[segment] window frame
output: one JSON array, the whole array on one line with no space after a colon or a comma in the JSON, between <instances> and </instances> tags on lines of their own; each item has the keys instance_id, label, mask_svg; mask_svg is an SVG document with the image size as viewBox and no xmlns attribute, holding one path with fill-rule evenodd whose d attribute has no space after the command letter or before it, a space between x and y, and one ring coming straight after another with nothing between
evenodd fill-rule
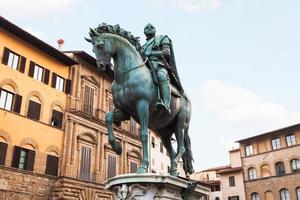
<instances>
[{"instance_id":1,"label":"window frame","mask_svg":"<svg viewBox=\"0 0 300 200\"><path fill-rule=\"evenodd\" d=\"M279 137L278 138L274 138L271 140L272 150L276 150L281 149L281 141Z\"/></svg>"},{"instance_id":2,"label":"window frame","mask_svg":"<svg viewBox=\"0 0 300 200\"><path fill-rule=\"evenodd\" d=\"M295 190L297 198L297 200L300 200L300 187L297 187Z\"/></svg>"},{"instance_id":3,"label":"window frame","mask_svg":"<svg viewBox=\"0 0 300 200\"><path fill-rule=\"evenodd\" d=\"M282 176L286 175L286 172L285 167L283 162L279 161L280 162L275 163L275 166L276 176ZM278 168L280 164L281 167L282 165L282 169Z\"/></svg>"},{"instance_id":4,"label":"window frame","mask_svg":"<svg viewBox=\"0 0 300 200\"><path fill-rule=\"evenodd\" d=\"M45 68L35 63L34 62L34 67L33 78L38 81L43 82L45 72Z\"/></svg>"},{"instance_id":5,"label":"window frame","mask_svg":"<svg viewBox=\"0 0 300 200\"><path fill-rule=\"evenodd\" d=\"M15 97L15 93L12 92L1 88L0 93L0 108L1 108L8 111L12 111L13 109ZM10 103L9 105L9 109L7 106L8 99L7 101L8 95L11 95ZM6 97L2 97L3 93L5 96ZM5 102L2 103L2 101L3 101ZM7 94L4 94L5 93ZM3 104L3 107L2 105Z\"/></svg>"},{"instance_id":6,"label":"window frame","mask_svg":"<svg viewBox=\"0 0 300 200\"><path fill-rule=\"evenodd\" d=\"M287 188L282 188L282 190L281 188L279 192L280 194L280 200L291 200L290 195L290 194Z\"/></svg>"},{"instance_id":7,"label":"window frame","mask_svg":"<svg viewBox=\"0 0 300 200\"><path fill-rule=\"evenodd\" d=\"M253 192L251 195L251 200L260 200L259 194L257 192Z\"/></svg>"},{"instance_id":8,"label":"window frame","mask_svg":"<svg viewBox=\"0 0 300 200\"><path fill-rule=\"evenodd\" d=\"M92 165L93 147L85 145L81 145L80 150L80 164L79 179L83 180L87 180L87 181L91 180Z\"/></svg>"},{"instance_id":9,"label":"window frame","mask_svg":"<svg viewBox=\"0 0 300 200\"><path fill-rule=\"evenodd\" d=\"M230 176L228 177L229 183L230 188L231 187L235 187L235 176Z\"/></svg>"},{"instance_id":10,"label":"window frame","mask_svg":"<svg viewBox=\"0 0 300 200\"><path fill-rule=\"evenodd\" d=\"M65 80L64 78L56 74L56 78L55 89L56 89L61 92L64 92Z\"/></svg>"},{"instance_id":11,"label":"window frame","mask_svg":"<svg viewBox=\"0 0 300 200\"><path fill-rule=\"evenodd\" d=\"M253 145L246 145L245 148L245 154L246 156L250 156L254 154L253 147Z\"/></svg>"},{"instance_id":12,"label":"window frame","mask_svg":"<svg viewBox=\"0 0 300 200\"><path fill-rule=\"evenodd\" d=\"M296 158L295 158L290 161L292 172L295 172L300 171L300 160Z\"/></svg>"},{"instance_id":13,"label":"window frame","mask_svg":"<svg viewBox=\"0 0 300 200\"><path fill-rule=\"evenodd\" d=\"M107 156L107 172L106 170L107 176L106 174L107 179L111 178L117 175L117 156L110 153L108 153ZM112 166L108 166L110 165L110 161L109 163L110 160L112 164L114 161L114 165ZM115 171L110 171L113 170ZM114 170L113 168L114 166Z\"/></svg>"},{"instance_id":14,"label":"window frame","mask_svg":"<svg viewBox=\"0 0 300 200\"><path fill-rule=\"evenodd\" d=\"M254 167L250 167L248 170L248 176L249 180L256 180L257 178L257 173L255 168Z\"/></svg>"},{"instance_id":15,"label":"window frame","mask_svg":"<svg viewBox=\"0 0 300 200\"><path fill-rule=\"evenodd\" d=\"M293 146L297 144L296 135L294 134L290 134L285 137L286 139L286 143L287 147L289 147Z\"/></svg>"},{"instance_id":16,"label":"window frame","mask_svg":"<svg viewBox=\"0 0 300 200\"><path fill-rule=\"evenodd\" d=\"M15 70L18 70L19 65L21 58L22 57L18 54L10 50L9 51L7 63L7 66ZM15 57L17 57L17 62L15 62ZM17 66L14 66L15 65Z\"/></svg>"}]
</instances>

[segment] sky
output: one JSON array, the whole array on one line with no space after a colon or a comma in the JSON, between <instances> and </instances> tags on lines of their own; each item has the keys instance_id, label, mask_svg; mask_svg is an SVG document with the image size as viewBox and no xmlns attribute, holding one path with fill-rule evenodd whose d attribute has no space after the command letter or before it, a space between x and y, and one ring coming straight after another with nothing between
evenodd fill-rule
<instances>
[{"instance_id":1,"label":"sky","mask_svg":"<svg viewBox=\"0 0 300 200\"><path fill-rule=\"evenodd\" d=\"M92 55L92 46L83 39L88 36L89 27L94 28L104 22L113 25L117 24L141 38L141 43L145 42L143 31L144 26L150 22L155 26L158 34L166 34L172 39L178 71L182 84L192 101L192 118L190 126L190 131L196 171L229 164L229 156L228 151L239 146L234 141L295 124L300 123L300 13L300 0L294 0L137 0L37 0L1 0L0 5L0 15L53 46L57 47L56 41L61 38L66 40L62 50L83 50Z\"/></svg>"}]
</instances>

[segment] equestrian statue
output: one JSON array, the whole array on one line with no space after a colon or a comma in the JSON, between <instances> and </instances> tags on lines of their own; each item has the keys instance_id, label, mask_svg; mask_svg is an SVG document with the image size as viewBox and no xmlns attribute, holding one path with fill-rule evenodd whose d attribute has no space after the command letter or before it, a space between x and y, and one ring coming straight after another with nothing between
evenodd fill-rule
<instances>
[{"instance_id":1,"label":"equestrian statue","mask_svg":"<svg viewBox=\"0 0 300 200\"><path fill-rule=\"evenodd\" d=\"M144 29L147 41L142 47L139 41L139 38L134 36L129 32L123 29L118 25L113 26L103 23L94 29L90 29L90 38L85 38L87 41L92 43L96 59L98 71L112 70L111 58L114 62L113 70L114 72L114 80L112 84L112 92L115 109L106 113L105 119L108 132L108 140L114 151L119 155L123 152L120 145L116 140L113 131L113 124L119 126L122 121L132 118L141 125L140 134L143 150L141 165L137 168L137 173L147 173L149 162L148 153L149 149L148 144L148 127L158 134L170 157L170 175L174 176L178 176L177 162L182 158L184 170L187 176L193 172L191 145L190 138L188 132L191 113L191 103L184 91L177 73L172 44L172 42L168 36L164 35L156 35L155 27L151 24L147 24ZM177 144L177 148L175 151L172 145L172 135L175 134Z\"/></svg>"}]
</instances>

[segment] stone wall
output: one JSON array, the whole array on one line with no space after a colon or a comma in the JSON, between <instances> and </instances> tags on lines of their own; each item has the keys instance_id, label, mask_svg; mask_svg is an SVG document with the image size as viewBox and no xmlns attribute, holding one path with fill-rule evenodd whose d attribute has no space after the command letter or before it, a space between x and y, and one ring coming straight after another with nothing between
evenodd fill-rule
<instances>
[{"instance_id":1,"label":"stone wall","mask_svg":"<svg viewBox=\"0 0 300 200\"><path fill-rule=\"evenodd\" d=\"M10 168L0 166L0 200L37 200L52 199L54 184L56 178L51 176L43 175L38 174L26 171Z\"/></svg>"}]
</instances>

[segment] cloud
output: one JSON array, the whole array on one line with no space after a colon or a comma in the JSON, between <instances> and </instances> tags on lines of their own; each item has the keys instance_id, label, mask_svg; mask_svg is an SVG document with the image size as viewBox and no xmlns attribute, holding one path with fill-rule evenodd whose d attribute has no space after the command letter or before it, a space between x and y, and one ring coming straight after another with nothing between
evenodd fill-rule
<instances>
[{"instance_id":1,"label":"cloud","mask_svg":"<svg viewBox=\"0 0 300 200\"><path fill-rule=\"evenodd\" d=\"M221 0L144 0L147 2L153 4L160 4L163 6L168 5L166 6L171 6L177 9L182 10L188 12L195 13L199 13L216 10L222 6L222 4Z\"/></svg>"},{"instance_id":2,"label":"cloud","mask_svg":"<svg viewBox=\"0 0 300 200\"><path fill-rule=\"evenodd\" d=\"M194 108L199 109L203 108L213 113L221 120L226 122L235 123L266 123L266 122L278 125L289 125L293 123L299 123L300 119L300 113L293 112L289 112L281 105L275 102L270 101L265 99L261 96L252 91L233 84L228 84L222 81L218 80L208 80L202 83L197 91L192 96L192 101L196 103Z\"/></svg>"},{"instance_id":3,"label":"cloud","mask_svg":"<svg viewBox=\"0 0 300 200\"><path fill-rule=\"evenodd\" d=\"M7 1L3 0L5 1L0 1L0 13L5 16L14 17L18 16L23 17L41 18L50 16L57 13L61 13L67 11L73 4L80 3L84 2L84 0L11 0Z\"/></svg>"}]
</instances>

